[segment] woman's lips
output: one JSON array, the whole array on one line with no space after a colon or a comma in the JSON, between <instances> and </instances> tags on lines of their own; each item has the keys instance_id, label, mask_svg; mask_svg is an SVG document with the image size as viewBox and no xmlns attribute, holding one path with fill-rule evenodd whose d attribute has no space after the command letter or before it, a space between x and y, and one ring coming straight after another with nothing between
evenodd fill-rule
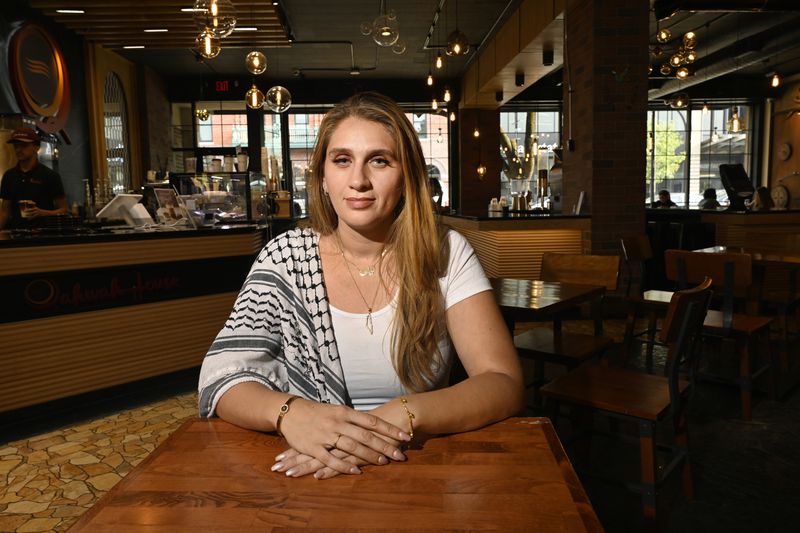
<instances>
[{"instance_id":1,"label":"woman's lips","mask_svg":"<svg viewBox=\"0 0 800 533\"><path fill-rule=\"evenodd\" d=\"M359 197L349 197L344 199L348 206L355 209L362 209L370 207L373 204L374 200L373 198Z\"/></svg>"}]
</instances>

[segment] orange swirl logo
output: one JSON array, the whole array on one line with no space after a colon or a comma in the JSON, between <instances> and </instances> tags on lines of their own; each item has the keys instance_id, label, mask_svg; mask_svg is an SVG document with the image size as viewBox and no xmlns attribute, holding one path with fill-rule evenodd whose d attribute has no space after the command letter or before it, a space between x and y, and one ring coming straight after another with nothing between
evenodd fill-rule
<instances>
[{"instance_id":1,"label":"orange swirl logo","mask_svg":"<svg viewBox=\"0 0 800 533\"><path fill-rule=\"evenodd\" d=\"M49 65L43 61L31 58L27 58L25 61L27 70L33 74L37 74L42 75L49 79L51 76L51 70Z\"/></svg>"}]
</instances>

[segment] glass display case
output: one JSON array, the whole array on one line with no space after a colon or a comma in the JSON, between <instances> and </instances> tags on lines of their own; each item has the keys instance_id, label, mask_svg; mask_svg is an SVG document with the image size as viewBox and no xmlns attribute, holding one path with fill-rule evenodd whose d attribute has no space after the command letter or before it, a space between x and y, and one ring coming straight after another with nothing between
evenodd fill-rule
<instances>
[{"instance_id":1,"label":"glass display case","mask_svg":"<svg viewBox=\"0 0 800 533\"><path fill-rule=\"evenodd\" d=\"M170 175L170 183L176 190L197 222L203 225L210 225L216 223L244 223L260 219L263 215L263 209L259 206L263 201L267 186L263 174L255 172L210 172L206 173L179 173Z\"/></svg>"}]
</instances>

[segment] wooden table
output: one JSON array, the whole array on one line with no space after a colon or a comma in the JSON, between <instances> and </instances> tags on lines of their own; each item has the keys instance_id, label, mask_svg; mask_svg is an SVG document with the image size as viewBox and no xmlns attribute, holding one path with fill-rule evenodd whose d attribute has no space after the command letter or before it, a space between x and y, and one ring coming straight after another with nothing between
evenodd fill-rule
<instances>
[{"instance_id":1,"label":"wooden table","mask_svg":"<svg viewBox=\"0 0 800 533\"><path fill-rule=\"evenodd\" d=\"M598 302L605 291L604 287L596 286L522 279L494 278L490 280L498 304L509 327L510 331L514 332L514 325L516 321L533 321L545 319L554 319L554 329L560 329L559 313L574 307L579 304L589 301ZM596 329L601 328L596 334L602 334L602 318L599 314L599 310L595 308L592 312L595 316Z\"/></svg>"},{"instance_id":2,"label":"wooden table","mask_svg":"<svg viewBox=\"0 0 800 533\"><path fill-rule=\"evenodd\" d=\"M71 531L161 531L178 532L217 531L328 531L339 530L426 531L485 529L504 531L603 531L601 526L548 418L512 418L476 431L434 438L408 451L408 462L365 468L363 475L344 475L320 482L312 477L292 478L269 470L275 455L286 448L284 440L276 436L242 429L220 420L189 420L86 513Z\"/></svg>"}]
</instances>

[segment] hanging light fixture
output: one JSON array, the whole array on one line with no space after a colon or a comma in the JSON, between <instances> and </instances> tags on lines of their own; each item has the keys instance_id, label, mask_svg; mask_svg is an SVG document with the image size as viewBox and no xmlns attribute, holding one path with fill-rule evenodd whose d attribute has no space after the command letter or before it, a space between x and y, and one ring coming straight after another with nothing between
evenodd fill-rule
<instances>
[{"instance_id":1,"label":"hanging light fixture","mask_svg":"<svg viewBox=\"0 0 800 533\"><path fill-rule=\"evenodd\" d=\"M231 34L237 24L236 11L231 0L196 0L192 11L194 20L199 29L211 31L216 38L224 38Z\"/></svg>"},{"instance_id":2,"label":"hanging light fixture","mask_svg":"<svg viewBox=\"0 0 800 533\"><path fill-rule=\"evenodd\" d=\"M438 102L436 98L434 97L431 104L432 110L437 110L438 108Z\"/></svg>"},{"instance_id":3,"label":"hanging light fixture","mask_svg":"<svg viewBox=\"0 0 800 533\"><path fill-rule=\"evenodd\" d=\"M473 132L473 137L475 138L479 138L480 136L480 131L477 125L476 125Z\"/></svg>"},{"instance_id":4,"label":"hanging light fixture","mask_svg":"<svg viewBox=\"0 0 800 533\"><path fill-rule=\"evenodd\" d=\"M729 133L736 133L740 132L743 128L742 121L738 113L738 107L734 106L732 109L732 113L730 117L727 122L727 128Z\"/></svg>"},{"instance_id":5,"label":"hanging light fixture","mask_svg":"<svg viewBox=\"0 0 800 533\"><path fill-rule=\"evenodd\" d=\"M683 66L683 67L678 68L676 72L676 76L681 79L685 79L686 78L690 75L690 71L687 67Z\"/></svg>"},{"instance_id":6,"label":"hanging light fixture","mask_svg":"<svg viewBox=\"0 0 800 533\"><path fill-rule=\"evenodd\" d=\"M708 103L704 101L702 109L703 114L711 112L710 111L710 109Z\"/></svg>"},{"instance_id":7,"label":"hanging light fixture","mask_svg":"<svg viewBox=\"0 0 800 533\"><path fill-rule=\"evenodd\" d=\"M386 9L385 0L381 0L379 8L379 13L377 17L370 22L366 21L360 24L360 30L363 35L367 36L371 35L376 45L383 47L391 47L393 52L397 54L403 54L406 50L406 44L400 37L399 27L395 11Z\"/></svg>"},{"instance_id":8,"label":"hanging light fixture","mask_svg":"<svg viewBox=\"0 0 800 533\"><path fill-rule=\"evenodd\" d=\"M656 38L659 43L665 43L669 41L672 35L670 30L668 29L659 29L656 35Z\"/></svg>"},{"instance_id":9,"label":"hanging light fixture","mask_svg":"<svg viewBox=\"0 0 800 533\"><path fill-rule=\"evenodd\" d=\"M195 115L200 121L204 121L208 120L210 114L208 109L204 108L199 108L195 110Z\"/></svg>"},{"instance_id":10,"label":"hanging light fixture","mask_svg":"<svg viewBox=\"0 0 800 533\"><path fill-rule=\"evenodd\" d=\"M451 111L449 115L449 119L452 123L453 122L456 120L456 115L454 111Z\"/></svg>"},{"instance_id":11,"label":"hanging light fixture","mask_svg":"<svg viewBox=\"0 0 800 533\"><path fill-rule=\"evenodd\" d=\"M196 39L195 42L196 49L201 56L207 59L211 59L217 56L220 52L220 43L219 38L215 36L213 32L209 29L205 29Z\"/></svg>"},{"instance_id":12,"label":"hanging light fixture","mask_svg":"<svg viewBox=\"0 0 800 533\"><path fill-rule=\"evenodd\" d=\"M776 71L772 76L770 84L771 84L771 87L775 88L779 87L780 83L780 77L779 75Z\"/></svg>"},{"instance_id":13,"label":"hanging light fixture","mask_svg":"<svg viewBox=\"0 0 800 533\"><path fill-rule=\"evenodd\" d=\"M267 67L267 58L261 51L252 51L247 54L245 61L247 69L252 75L259 75L266 71Z\"/></svg>"},{"instance_id":14,"label":"hanging light fixture","mask_svg":"<svg viewBox=\"0 0 800 533\"><path fill-rule=\"evenodd\" d=\"M440 70L443 66L443 59L440 52L437 52L436 60L435 63L435 67Z\"/></svg>"},{"instance_id":15,"label":"hanging light fixture","mask_svg":"<svg viewBox=\"0 0 800 533\"><path fill-rule=\"evenodd\" d=\"M468 54L470 51L470 45L467 36L458 29L458 0L456 0L455 11L455 30L451 32L447 39L447 45L445 53L450 56L459 56Z\"/></svg>"},{"instance_id":16,"label":"hanging light fixture","mask_svg":"<svg viewBox=\"0 0 800 533\"><path fill-rule=\"evenodd\" d=\"M247 106L253 109L258 109L262 107L264 103L264 95L258 88L255 83L254 83L250 89L246 92L245 99Z\"/></svg>"},{"instance_id":17,"label":"hanging light fixture","mask_svg":"<svg viewBox=\"0 0 800 533\"><path fill-rule=\"evenodd\" d=\"M484 164L480 163L479 163L476 169L476 172L479 178L483 178L487 172L487 168Z\"/></svg>"},{"instance_id":18,"label":"hanging light fixture","mask_svg":"<svg viewBox=\"0 0 800 533\"><path fill-rule=\"evenodd\" d=\"M265 104L268 109L275 112L280 113L288 110L292 103L292 97L289 91L284 87L275 85L267 91Z\"/></svg>"},{"instance_id":19,"label":"hanging light fixture","mask_svg":"<svg viewBox=\"0 0 800 533\"><path fill-rule=\"evenodd\" d=\"M451 95L450 91L448 87L445 87L444 93L443 96L443 101L446 102L450 102L451 100Z\"/></svg>"},{"instance_id":20,"label":"hanging light fixture","mask_svg":"<svg viewBox=\"0 0 800 533\"><path fill-rule=\"evenodd\" d=\"M683 92L672 95L674 96L670 99L665 102L672 108L675 109L682 109L687 107L689 103L689 98L687 94Z\"/></svg>"},{"instance_id":21,"label":"hanging light fixture","mask_svg":"<svg viewBox=\"0 0 800 533\"><path fill-rule=\"evenodd\" d=\"M434 80L431 71L429 71L426 82L428 86L432 86L434 82Z\"/></svg>"},{"instance_id":22,"label":"hanging light fixture","mask_svg":"<svg viewBox=\"0 0 800 533\"><path fill-rule=\"evenodd\" d=\"M697 43L697 36L694 31L690 31L685 33L682 39L684 47L688 49L694 49Z\"/></svg>"},{"instance_id":23,"label":"hanging light fixture","mask_svg":"<svg viewBox=\"0 0 800 533\"><path fill-rule=\"evenodd\" d=\"M436 138L436 142L441 144L443 142L442 127L438 128L438 134Z\"/></svg>"}]
</instances>

